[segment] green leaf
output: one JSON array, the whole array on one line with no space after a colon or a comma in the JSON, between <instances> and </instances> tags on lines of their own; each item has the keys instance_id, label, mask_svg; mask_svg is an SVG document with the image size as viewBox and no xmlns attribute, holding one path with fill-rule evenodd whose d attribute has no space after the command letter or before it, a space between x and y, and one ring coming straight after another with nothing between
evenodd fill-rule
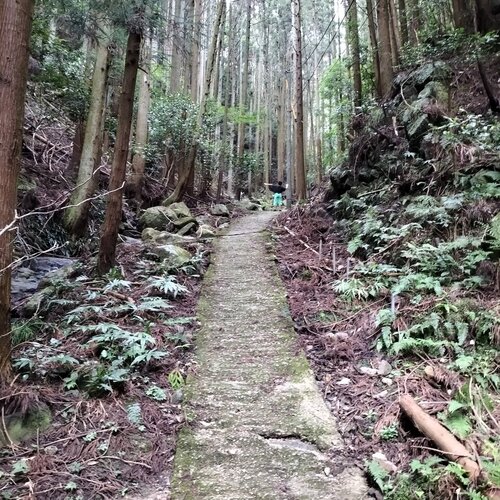
<instances>
[{"instance_id":1,"label":"green leaf","mask_svg":"<svg viewBox=\"0 0 500 500\"><path fill-rule=\"evenodd\" d=\"M456 359L454 363L455 365L460 371L465 372L474 364L475 359L473 356L461 355Z\"/></svg>"},{"instance_id":2,"label":"green leaf","mask_svg":"<svg viewBox=\"0 0 500 500\"><path fill-rule=\"evenodd\" d=\"M466 405L455 400L451 400L448 407L448 411L450 414L456 412L456 411L461 409L466 408Z\"/></svg>"},{"instance_id":3,"label":"green leaf","mask_svg":"<svg viewBox=\"0 0 500 500\"><path fill-rule=\"evenodd\" d=\"M466 415L456 412L445 417L443 421L444 425L456 436L461 439L465 439L470 434L472 430L472 426L470 420Z\"/></svg>"},{"instance_id":4,"label":"green leaf","mask_svg":"<svg viewBox=\"0 0 500 500\"><path fill-rule=\"evenodd\" d=\"M146 395L150 397L152 399L158 401L163 401L167 400L167 394L164 389L155 385L153 385L146 390Z\"/></svg>"},{"instance_id":5,"label":"green leaf","mask_svg":"<svg viewBox=\"0 0 500 500\"><path fill-rule=\"evenodd\" d=\"M24 475L28 473L30 469L30 467L29 463L26 459L22 459L13 463L12 468L12 474L17 475Z\"/></svg>"},{"instance_id":6,"label":"green leaf","mask_svg":"<svg viewBox=\"0 0 500 500\"><path fill-rule=\"evenodd\" d=\"M381 491L384 491L386 481L389 477L389 473L380 465L378 461L372 460L367 463L368 472Z\"/></svg>"}]
</instances>

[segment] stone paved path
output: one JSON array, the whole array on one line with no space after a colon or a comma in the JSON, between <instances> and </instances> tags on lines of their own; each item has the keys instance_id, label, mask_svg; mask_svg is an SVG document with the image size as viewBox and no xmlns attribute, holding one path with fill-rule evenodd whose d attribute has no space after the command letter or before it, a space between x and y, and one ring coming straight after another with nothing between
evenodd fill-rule
<instances>
[{"instance_id":1,"label":"stone paved path","mask_svg":"<svg viewBox=\"0 0 500 500\"><path fill-rule=\"evenodd\" d=\"M358 469L330 464L328 455L333 456L343 448L333 419L324 403L305 358L297 347L297 341L276 267L266 247L267 235L264 229L276 214L272 212L260 212L235 221L229 234L218 241L213 264L205 282L199 309L201 329L197 342L197 372L187 384L185 408L190 423L180 435L174 465L171 494L173 500L188 499L329 499L346 500L366 498L366 486Z\"/></svg>"}]
</instances>

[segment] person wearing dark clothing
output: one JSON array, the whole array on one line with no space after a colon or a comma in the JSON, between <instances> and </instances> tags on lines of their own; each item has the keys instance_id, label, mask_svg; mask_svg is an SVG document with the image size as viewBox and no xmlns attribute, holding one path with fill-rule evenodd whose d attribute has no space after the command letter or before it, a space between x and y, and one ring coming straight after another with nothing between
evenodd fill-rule
<instances>
[{"instance_id":1,"label":"person wearing dark clothing","mask_svg":"<svg viewBox=\"0 0 500 500\"><path fill-rule=\"evenodd\" d=\"M286 189L285 185L284 187L282 181L280 181L276 184L268 184L266 183L265 185L269 186L269 190L274 193L273 198L273 206L282 206L283 204L283 194L286 190Z\"/></svg>"}]
</instances>

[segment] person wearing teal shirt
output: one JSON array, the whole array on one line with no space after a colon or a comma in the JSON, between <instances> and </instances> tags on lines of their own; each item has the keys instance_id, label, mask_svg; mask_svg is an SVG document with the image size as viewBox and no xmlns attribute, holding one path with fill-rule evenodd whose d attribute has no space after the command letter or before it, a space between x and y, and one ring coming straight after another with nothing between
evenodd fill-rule
<instances>
[{"instance_id":1,"label":"person wearing teal shirt","mask_svg":"<svg viewBox=\"0 0 500 500\"><path fill-rule=\"evenodd\" d=\"M284 187L282 181L280 181L276 184L266 184L264 185L269 186L269 190L274 193L273 196L273 207L276 206L282 206L283 204L283 194L286 190L286 187Z\"/></svg>"}]
</instances>

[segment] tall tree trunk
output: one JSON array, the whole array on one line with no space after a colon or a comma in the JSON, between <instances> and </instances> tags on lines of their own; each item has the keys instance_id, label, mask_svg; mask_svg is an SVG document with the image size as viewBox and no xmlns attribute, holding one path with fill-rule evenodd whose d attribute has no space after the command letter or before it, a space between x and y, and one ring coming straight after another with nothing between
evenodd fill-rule
<instances>
[{"instance_id":1,"label":"tall tree trunk","mask_svg":"<svg viewBox=\"0 0 500 500\"><path fill-rule=\"evenodd\" d=\"M29 42L34 4L33 0L3 0L0 4L0 161L0 325L0 384L5 384L11 376L10 353L11 347L10 318L11 269L13 246L13 229L7 227L14 223L17 198L17 185L20 166L20 157L24 116L24 109L29 53Z\"/></svg>"},{"instance_id":2,"label":"tall tree trunk","mask_svg":"<svg viewBox=\"0 0 500 500\"><path fill-rule=\"evenodd\" d=\"M403 45L407 44L409 40L408 21L407 17L406 0L398 0L399 10L399 16L401 35L401 41Z\"/></svg>"},{"instance_id":3,"label":"tall tree trunk","mask_svg":"<svg viewBox=\"0 0 500 500\"><path fill-rule=\"evenodd\" d=\"M66 180L72 184L74 183L78 172L78 168L81 160L83 146L85 134L85 123L83 119L79 119L76 123L75 129L75 133L73 137L72 146L72 154L70 159L66 170L65 175Z\"/></svg>"},{"instance_id":4,"label":"tall tree trunk","mask_svg":"<svg viewBox=\"0 0 500 500\"><path fill-rule=\"evenodd\" d=\"M498 3L496 3L496 9L494 12L494 6L492 0L475 0L476 5L477 19L477 23L478 31L482 34L492 31L496 31L500 30L500 11Z\"/></svg>"},{"instance_id":5,"label":"tall tree trunk","mask_svg":"<svg viewBox=\"0 0 500 500\"><path fill-rule=\"evenodd\" d=\"M286 205L289 210L292 204L292 199L295 192L295 188L293 162L293 118L292 93L292 82L291 75L287 75L285 82L285 92L287 96L287 101L289 104L287 111L286 130L286 173L288 188L286 192L287 200Z\"/></svg>"},{"instance_id":6,"label":"tall tree trunk","mask_svg":"<svg viewBox=\"0 0 500 500\"><path fill-rule=\"evenodd\" d=\"M192 101L195 103L199 102L200 47L201 31L201 0L194 0L192 38L192 43L190 52L191 56L189 75L190 78L189 85ZM187 177L187 181L184 187L186 192L190 195L194 195L195 168L197 153L197 145L191 145L185 167Z\"/></svg>"},{"instance_id":7,"label":"tall tree trunk","mask_svg":"<svg viewBox=\"0 0 500 500\"><path fill-rule=\"evenodd\" d=\"M410 43L415 44L419 44L419 39L418 37L420 29L422 25L422 18L419 0L408 0L409 19L411 20L409 24L409 37Z\"/></svg>"},{"instance_id":8,"label":"tall tree trunk","mask_svg":"<svg viewBox=\"0 0 500 500\"><path fill-rule=\"evenodd\" d=\"M278 176L278 181L283 181L285 177L286 161L286 100L284 79L282 79L278 85L278 97L277 116L278 120L277 143L277 154Z\"/></svg>"},{"instance_id":9,"label":"tall tree trunk","mask_svg":"<svg viewBox=\"0 0 500 500\"><path fill-rule=\"evenodd\" d=\"M97 184L94 173L99 161L99 153L102 143L102 125L103 113L106 97L106 89L109 64L109 26L99 23L98 32L102 35L99 39L93 76L89 110L86 122L85 133L76 185L69 202L70 206L64 213L64 224L69 233L75 236L82 236L86 232L90 201L85 201L92 197L95 192Z\"/></svg>"},{"instance_id":10,"label":"tall tree trunk","mask_svg":"<svg viewBox=\"0 0 500 500\"><path fill-rule=\"evenodd\" d=\"M250 41L251 15L251 0L247 0L246 11L246 25L245 38L243 50L243 61L242 82L240 90L240 99L239 106L241 116L245 113L247 108L249 63ZM242 182L244 162L244 150L246 134L246 124L241 119L238 128L237 159L237 171L235 187L236 189L236 198L239 200L241 196Z\"/></svg>"},{"instance_id":11,"label":"tall tree trunk","mask_svg":"<svg viewBox=\"0 0 500 500\"><path fill-rule=\"evenodd\" d=\"M323 168L322 147L322 140L320 135L318 135L316 139L317 161L317 182L318 186L320 186L322 181L323 175Z\"/></svg>"},{"instance_id":12,"label":"tall tree trunk","mask_svg":"<svg viewBox=\"0 0 500 500\"><path fill-rule=\"evenodd\" d=\"M381 90L382 96L386 97L389 93L392 87L393 73L391 46L391 33L389 9L389 0L379 0L378 7L378 13L377 17L378 21L379 41L380 78Z\"/></svg>"},{"instance_id":13,"label":"tall tree trunk","mask_svg":"<svg viewBox=\"0 0 500 500\"><path fill-rule=\"evenodd\" d=\"M367 16L370 39L373 55L373 63L375 79L375 93L377 98L380 99L383 97L381 86L381 78L380 61L379 44L377 40L376 26L375 21L375 12L372 0L366 0L367 12Z\"/></svg>"},{"instance_id":14,"label":"tall tree trunk","mask_svg":"<svg viewBox=\"0 0 500 500\"><path fill-rule=\"evenodd\" d=\"M452 7L454 24L455 28L459 29L463 29L467 33L472 33L474 30L474 25L471 21L473 18L473 10L471 9L470 0L452 0Z\"/></svg>"},{"instance_id":15,"label":"tall tree trunk","mask_svg":"<svg viewBox=\"0 0 500 500\"><path fill-rule=\"evenodd\" d=\"M351 0L350 9L348 10L349 14L349 21L348 25L349 37L349 41L351 48L352 59L353 77L354 101L354 107L360 107L362 103L362 82L361 75L360 52L360 44L358 26L357 0Z\"/></svg>"},{"instance_id":16,"label":"tall tree trunk","mask_svg":"<svg viewBox=\"0 0 500 500\"><path fill-rule=\"evenodd\" d=\"M229 38L228 42L231 77L231 107L236 109L238 85L238 79L236 75L240 73L241 62L238 54L238 50L235 42L236 24L234 20L234 3L230 3L229 30ZM229 162L227 187L229 197L234 197L236 163L235 152L236 126L233 120L232 120L229 127L228 150L229 148Z\"/></svg>"},{"instance_id":17,"label":"tall tree trunk","mask_svg":"<svg viewBox=\"0 0 500 500\"><path fill-rule=\"evenodd\" d=\"M270 183L271 159L272 142L270 139L272 132L271 109L271 81L269 55L269 40L270 36L269 29L269 20L267 14L267 9L266 0L262 0L262 16L264 36L263 48L264 56L264 97L265 107L263 133L263 160L264 164L263 173L264 183Z\"/></svg>"},{"instance_id":18,"label":"tall tree trunk","mask_svg":"<svg viewBox=\"0 0 500 500\"><path fill-rule=\"evenodd\" d=\"M295 43L295 108L295 164L296 186L296 192L298 200L304 200L306 197L306 180L305 169L304 146L304 125L303 102L303 85L302 62L302 45L301 22L301 9L300 0L292 0L292 9Z\"/></svg>"},{"instance_id":19,"label":"tall tree trunk","mask_svg":"<svg viewBox=\"0 0 500 500\"><path fill-rule=\"evenodd\" d=\"M142 201L142 190L144 182L145 164L145 151L148 141L148 119L151 96L150 65L151 67L151 48L145 39L143 45L142 65L141 66L142 71L139 72L139 85L138 106L136 124L135 149L132 164L132 174L129 187L130 194L137 200L138 208L140 208Z\"/></svg>"},{"instance_id":20,"label":"tall tree trunk","mask_svg":"<svg viewBox=\"0 0 500 500\"><path fill-rule=\"evenodd\" d=\"M399 65L400 60L401 42L400 32L398 24L398 18L395 5L394 0L388 0L389 13L390 23L391 47L392 59L394 67Z\"/></svg>"},{"instance_id":21,"label":"tall tree trunk","mask_svg":"<svg viewBox=\"0 0 500 500\"><path fill-rule=\"evenodd\" d=\"M117 240L122 213L123 187L126 175L127 158L128 154L130 133L132 121L134 97L140 55L141 39L141 33L130 32L128 38L124 72L120 102L118 119L117 134L109 186L110 193L108 195L105 219L102 227L98 263L98 272L102 274L106 273L114 266Z\"/></svg>"},{"instance_id":22,"label":"tall tree trunk","mask_svg":"<svg viewBox=\"0 0 500 500\"><path fill-rule=\"evenodd\" d=\"M172 24L172 54L171 63L170 86L170 92L173 94L179 91L180 87L181 74L181 70L180 66L181 62L181 40L178 34L180 30L178 25L181 14L181 4L182 0L175 0L174 14Z\"/></svg>"},{"instance_id":23,"label":"tall tree trunk","mask_svg":"<svg viewBox=\"0 0 500 500\"><path fill-rule=\"evenodd\" d=\"M216 202L220 204L222 193L224 173L227 165L227 158L224 150L228 139L228 126L229 108L231 104L231 70L230 72L231 64L230 56L229 54L226 63L224 78L224 112L222 128L222 146L219 152L219 171L217 189L216 198Z\"/></svg>"}]
</instances>

